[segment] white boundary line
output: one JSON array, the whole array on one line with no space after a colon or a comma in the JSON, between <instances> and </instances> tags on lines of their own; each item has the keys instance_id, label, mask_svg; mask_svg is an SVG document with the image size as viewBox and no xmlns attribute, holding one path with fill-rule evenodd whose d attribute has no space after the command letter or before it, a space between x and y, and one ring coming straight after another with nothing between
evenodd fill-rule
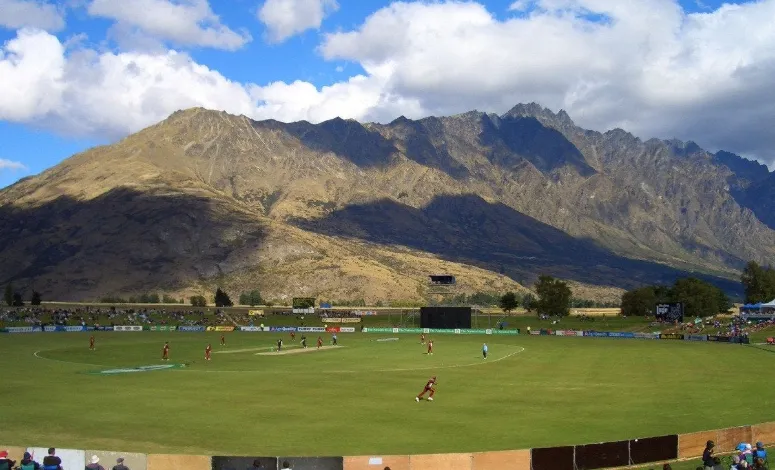
<instances>
[{"instance_id":1,"label":"white boundary line","mask_svg":"<svg viewBox=\"0 0 775 470\"><path fill-rule=\"evenodd\" d=\"M97 364L83 363L67 361L40 356L38 353L50 351L54 351L53 350L40 350L33 353L33 356L39 359L61 363L75 365L81 365L97 367L110 367L106 366Z\"/></svg>"}]
</instances>

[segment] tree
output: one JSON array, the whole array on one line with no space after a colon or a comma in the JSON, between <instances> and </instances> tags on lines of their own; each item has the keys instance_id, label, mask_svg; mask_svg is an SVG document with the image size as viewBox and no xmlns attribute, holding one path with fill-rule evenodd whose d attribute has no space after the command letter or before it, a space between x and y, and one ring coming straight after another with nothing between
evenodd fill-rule
<instances>
[{"instance_id":1,"label":"tree","mask_svg":"<svg viewBox=\"0 0 775 470\"><path fill-rule=\"evenodd\" d=\"M19 307L24 306L24 304L22 296L20 293L17 292L13 294L13 306Z\"/></svg>"},{"instance_id":2,"label":"tree","mask_svg":"<svg viewBox=\"0 0 775 470\"><path fill-rule=\"evenodd\" d=\"M518 307L519 305L515 292L508 292L500 298L500 308L507 313L514 309Z\"/></svg>"},{"instance_id":3,"label":"tree","mask_svg":"<svg viewBox=\"0 0 775 470\"><path fill-rule=\"evenodd\" d=\"M10 283L6 285L4 296L5 303L9 306L13 306L13 293L14 293L12 284Z\"/></svg>"},{"instance_id":4,"label":"tree","mask_svg":"<svg viewBox=\"0 0 775 470\"><path fill-rule=\"evenodd\" d=\"M775 271L771 268L763 268L754 261L750 261L746 266L741 276L741 281L744 287L746 303L757 303L771 301L775 296Z\"/></svg>"},{"instance_id":5,"label":"tree","mask_svg":"<svg viewBox=\"0 0 775 470\"><path fill-rule=\"evenodd\" d=\"M42 299L41 294L38 292L33 290L30 302L31 306L32 305L38 306L41 305Z\"/></svg>"},{"instance_id":6,"label":"tree","mask_svg":"<svg viewBox=\"0 0 775 470\"><path fill-rule=\"evenodd\" d=\"M714 316L721 312L725 312L729 307L729 301L725 293L715 286L711 284L696 278L686 278L677 280L674 284L671 290L671 301L676 302L682 302L684 305L684 315L690 317L703 317Z\"/></svg>"},{"instance_id":7,"label":"tree","mask_svg":"<svg viewBox=\"0 0 775 470\"><path fill-rule=\"evenodd\" d=\"M535 297L532 293L527 293L523 295L521 302L522 307L525 308L528 312L532 311L535 307Z\"/></svg>"},{"instance_id":8,"label":"tree","mask_svg":"<svg viewBox=\"0 0 775 470\"><path fill-rule=\"evenodd\" d=\"M214 301L216 307L229 307L233 306L233 302L232 302L227 294L219 287L218 287L215 294Z\"/></svg>"},{"instance_id":9,"label":"tree","mask_svg":"<svg viewBox=\"0 0 775 470\"><path fill-rule=\"evenodd\" d=\"M263 304L263 300L258 290L253 290L253 291L241 293L239 299L239 305L245 305L254 306Z\"/></svg>"},{"instance_id":10,"label":"tree","mask_svg":"<svg viewBox=\"0 0 775 470\"><path fill-rule=\"evenodd\" d=\"M655 307L657 303L657 298L654 286L647 286L625 292L622 296L621 305L621 314L625 316L646 316L654 313Z\"/></svg>"},{"instance_id":11,"label":"tree","mask_svg":"<svg viewBox=\"0 0 775 470\"><path fill-rule=\"evenodd\" d=\"M569 314L569 307L572 292L565 282L559 280L547 275L541 275L535 285L535 289L539 299L535 303L535 307L539 314L566 316Z\"/></svg>"},{"instance_id":12,"label":"tree","mask_svg":"<svg viewBox=\"0 0 775 470\"><path fill-rule=\"evenodd\" d=\"M205 307L207 304L206 298L202 295L196 295L198 296L194 296L190 297L190 302L192 306L197 307Z\"/></svg>"}]
</instances>

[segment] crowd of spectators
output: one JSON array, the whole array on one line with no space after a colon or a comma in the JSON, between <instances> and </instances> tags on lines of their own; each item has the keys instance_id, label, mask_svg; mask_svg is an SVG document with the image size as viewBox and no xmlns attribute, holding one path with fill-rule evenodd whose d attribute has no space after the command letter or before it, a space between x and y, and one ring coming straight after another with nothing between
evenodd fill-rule
<instances>
[{"instance_id":1,"label":"crowd of spectators","mask_svg":"<svg viewBox=\"0 0 775 470\"><path fill-rule=\"evenodd\" d=\"M33 326L37 327L54 326L79 326L156 325L217 326L231 324L227 315L216 308L212 311L198 310L173 310L146 308L135 309L131 308L124 309L113 307L85 307L51 309L39 307L10 308L0 309L0 325L7 326Z\"/></svg>"}]
</instances>

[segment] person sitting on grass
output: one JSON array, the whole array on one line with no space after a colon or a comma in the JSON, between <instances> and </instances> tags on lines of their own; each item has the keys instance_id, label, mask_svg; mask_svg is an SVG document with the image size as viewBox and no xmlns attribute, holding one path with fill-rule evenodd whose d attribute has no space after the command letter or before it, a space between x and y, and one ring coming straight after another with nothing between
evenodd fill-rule
<instances>
[{"instance_id":1,"label":"person sitting on grass","mask_svg":"<svg viewBox=\"0 0 775 470\"><path fill-rule=\"evenodd\" d=\"M13 469L17 461L10 460L8 457L8 452L5 450L0 451L0 470L13 470Z\"/></svg>"},{"instance_id":2,"label":"person sitting on grass","mask_svg":"<svg viewBox=\"0 0 775 470\"><path fill-rule=\"evenodd\" d=\"M31 455L29 452L25 452L19 466L19 470L40 470L43 468L38 463L33 460Z\"/></svg>"},{"instance_id":3,"label":"person sitting on grass","mask_svg":"<svg viewBox=\"0 0 775 470\"><path fill-rule=\"evenodd\" d=\"M767 461L767 452L765 448L764 447L762 442L757 442L756 445L756 449L753 453L755 458L760 458L765 461Z\"/></svg>"}]
</instances>

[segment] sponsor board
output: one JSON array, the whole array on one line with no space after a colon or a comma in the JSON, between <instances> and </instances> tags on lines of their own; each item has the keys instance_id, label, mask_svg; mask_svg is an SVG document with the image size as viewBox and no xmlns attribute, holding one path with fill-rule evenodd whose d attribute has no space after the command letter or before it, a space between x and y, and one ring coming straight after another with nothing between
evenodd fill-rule
<instances>
[{"instance_id":1,"label":"sponsor board","mask_svg":"<svg viewBox=\"0 0 775 470\"><path fill-rule=\"evenodd\" d=\"M269 331L272 332L287 332L304 331L308 331L306 330L301 330L301 328L293 327L277 327L271 326L273 327L269 327Z\"/></svg>"},{"instance_id":2,"label":"sponsor board","mask_svg":"<svg viewBox=\"0 0 775 470\"><path fill-rule=\"evenodd\" d=\"M731 342L732 337L726 336L714 335L711 335L707 336L707 341L722 342Z\"/></svg>"},{"instance_id":3,"label":"sponsor board","mask_svg":"<svg viewBox=\"0 0 775 470\"><path fill-rule=\"evenodd\" d=\"M583 335L589 337L608 337L608 333L604 332L590 331L584 331Z\"/></svg>"},{"instance_id":4,"label":"sponsor board","mask_svg":"<svg viewBox=\"0 0 775 470\"><path fill-rule=\"evenodd\" d=\"M142 330L142 326L114 326L112 331L123 332L141 332Z\"/></svg>"},{"instance_id":5,"label":"sponsor board","mask_svg":"<svg viewBox=\"0 0 775 470\"><path fill-rule=\"evenodd\" d=\"M686 335L684 339L688 341L707 341L708 337L707 335Z\"/></svg>"},{"instance_id":6,"label":"sponsor board","mask_svg":"<svg viewBox=\"0 0 775 470\"><path fill-rule=\"evenodd\" d=\"M644 339L659 339L659 334L649 333L645 333L637 332L633 334L635 338Z\"/></svg>"},{"instance_id":7,"label":"sponsor board","mask_svg":"<svg viewBox=\"0 0 775 470\"><path fill-rule=\"evenodd\" d=\"M203 332L205 331L205 327L203 326L179 326L176 331L183 332Z\"/></svg>"},{"instance_id":8,"label":"sponsor board","mask_svg":"<svg viewBox=\"0 0 775 470\"><path fill-rule=\"evenodd\" d=\"M231 332L235 330L235 326L208 326L205 331L210 331L210 332L214 331L219 332Z\"/></svg>"},{"instance_id":9,"label":"sponsor board","mask_svg":"<svg viewBox=\"0 0 775 470\"><path fill-rule=\"evenodd\" d=\"M114 327L112 326L98 326L94 328L97 331L114 331Z\"/></svg>"},{"instance_id":10,"label":"sponsor board","mask_svg":"<svg viewBox=\"0 0 775 470\"><path fill-rule=\"evenodd\" d=\"M263 317L264 315L264 311L262 310L249 310L248 313L249 316L256 316Z\"/></svg>"},{"instance_id":11,"label":"sponsor board","mask_svg":"<svg viewBox=\"0 0 775 470\"><path fill-rule=\"evenodd\" d=\"M357 330L353 327L340 327L339 330L340 332L345 333L353 333Z\"/></svg>"},{"instance_id":12,"label":"sponsor board","mask_svg":"<svg viewBox=\"0 0 775 470\"><path fill-rule=\"evenodd\" d=\"M323 327L299 327L298 326L297 331L302 332L325 332L325 328Z\"/></svg>"},{"instance_id":13,"label":"sponsor board","mask_svg":"<svg viewBox=\"0 0 775 470\"><path fill-rule=\"evenodd\" d=\"M89 372L90 374L97 375L114 375L132 373L147 372L161 370L181 368L186 366L182 364L163 364L159 365L142 366L130 368L120 368Z\"/></svg>"},{"instance_id":14,"label":"sponsor board","mask_svg":"<svg viewBox=\"0 0 775 470\"><path fill-rule=\"evenodd\" d=\"M156 325L148 327L148 331L175 331L177 330L177 326Z\"/></svg>"},{"instance_id":15,"label":"sponsor board","mask_svg":"<svg viewBox=\"0 0 775 470\"><path fill-rule=\"evenodd\" d=\"M684 335L682 334L668 333L670 334L660 334L660 339L669 339L682 340L684 339Z\"/></svg>"},{"instance_id":16,"label":"sponsor board","mask_svg":"<svg viewBox=\"0 0 775 470\"><path fill-rule=\"evenodd\" d=\"M311 307L309 308L294 308L292 309L292 313L297 314L313 314L315 313L315 309Z\"/></svg>"},{"instance_id":17,"label":"sponsor board","mask_svg":"<svg viewBox=\"0 0 775 470\"><path fill-rule=\"evenodd\" d=\"M40 327L7 327L6 330L7 333L30 333L41 332L44 330Z\"/></svg>"},{"instance_id":18,"label":"sponsor board","mask_svg":"<svg viewBox=\"0 0 775 470\"><path fill-rule=\"evenodd\" d=\"M540 331L536 330L532 330L528 333L531 335L540 335L541 333Z\"/></svg>"},{"instance_id":19,"label":"sponsor board","mask_svg":"<svg viewBox=\"0 0 775 470\"><path fill-rule=\"evenodd\" d=\"M497 335L519 335L521 330L517 329L512 329L508 330L504 329L505 330L492 330L492 334Z\"/></svg>"},{"instance_id":20,"label":"sponsor board","mask_svg":"<svg viewBox=\"0 0 775 470\"><path fill-rule=\"evenodd\" d=\"M617 338L635 338L634 333L630 332L609 332L607 333L608 337Z\"/></svg>"},{"instance_id":21,"label":"sponsor board","mask_svg":"<svg viewBox=\"0 0 775 470\"><path fill-rule=\"evenodd\" d=\"M368 311L354 310L356 311L351 311L351 315L352 314L359 316L373 316L377 315L377 311Z\"/></svg>"},{"instance_id":22,"label":"sponsor board","mask_svg":"<svg viewBox=\"0 0 775 470\"><path fill-rule=\"evenodd\" d=\"M45 326L43 329L44 332L80 332L85 331L89 328L82 326Z\"/></svg>"},{"instance_id":23,"label":"sponsor board","mask_svg":"<svg viewBox=\"0 0 775 470\"><path fill-rule=\"evenodd\" d=\"M324 330L328 333L336 333L340 332L340 327L328 327Z\"/></svg>"},{"instance_id":24,"label":"sponsor board","mask_svg":"<svg viewBox=\"0 0 775 470\"><path fill-rule=\"evenodd\" d=\"M243 326L239 328L240 331L249 332L255 332L270 331L269 329L265 329L261 327L249 326Z\"/></svg>"},{"instance_id":25,"label":"sponsor board","mask_svg":"<svg viewBox=\"0 0 775 470\"><path fill-rule=\"evenodd\" d=\"M321 319L323 320L321 321L328 323L359 323L363 320L359 317L358 318L336 317L326 317Z\"/></svg>"}]
</instances>

